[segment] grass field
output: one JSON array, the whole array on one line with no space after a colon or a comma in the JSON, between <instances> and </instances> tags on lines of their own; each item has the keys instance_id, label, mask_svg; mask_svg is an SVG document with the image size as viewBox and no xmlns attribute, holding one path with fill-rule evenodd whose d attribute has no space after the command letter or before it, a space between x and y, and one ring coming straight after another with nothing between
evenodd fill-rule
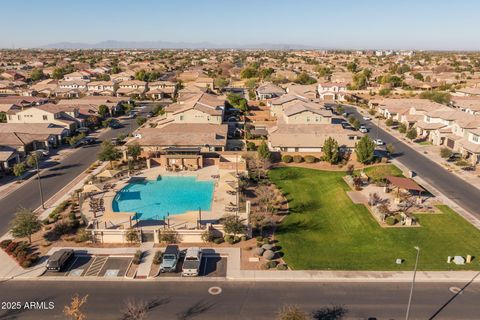
<instances>
[{"instance_id":1,"label":"grass field","mask_svg":"<svg viewBox=\"0 0 480 320\"><path fill-rule=\"evenodd\" d=\"M284 253L284 260L294 269L381 270L412 270L416 253L414 246L419 246L421 250L419 270L455 270L480 269L480 262L475 258L472 264L461 266L446 263L447 256L462 255L480 256L480 231L475 228L446 206L440 206L441 214L420 214L416 215L421 227L401 228L381 228L364 206L354 204L346 194L349 188L342 178L343 172L331 172L300 168L287 167L270 170L270 179L281 188L289 200L291 213L282 222L275 234ZM402 265L395 265L396 258L406 259Z\"/></svg>"}]
</instances>

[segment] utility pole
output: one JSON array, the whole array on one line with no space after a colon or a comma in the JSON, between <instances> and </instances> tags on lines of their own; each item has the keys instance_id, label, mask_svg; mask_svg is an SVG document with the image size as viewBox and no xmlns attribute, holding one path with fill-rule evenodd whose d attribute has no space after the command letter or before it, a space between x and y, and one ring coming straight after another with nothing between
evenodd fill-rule
<instances>
[{"instance_id":1,"label":"utility pole","mask_svg":"<svg viewBox=\"0 0 480 320\"><path fill-rule=\"evenodd\" d=\"M31 155L33 156L35 160L37 177L38 184L40 196L42 209L45 209L44 199L43 195L43 191L42 187L40 174L38 160L38 156L36 153L35 155Z\"/></svg>"},{"instance_id":2,"label":"utility pole","mask_svg":"<svg viewBox=\"0 0 480 320\"><path fill-rule=\"evenodd\" d=\"M416 274L418 263L420 251L420 248L417 246L413 247L417 250L416 260L414 268L414 272L411 286L410 291L408 304L406 314L406 318L404 319L408 320L409 318L409 316L411 304L415 282Z\"/></svg>"}]
</instances>

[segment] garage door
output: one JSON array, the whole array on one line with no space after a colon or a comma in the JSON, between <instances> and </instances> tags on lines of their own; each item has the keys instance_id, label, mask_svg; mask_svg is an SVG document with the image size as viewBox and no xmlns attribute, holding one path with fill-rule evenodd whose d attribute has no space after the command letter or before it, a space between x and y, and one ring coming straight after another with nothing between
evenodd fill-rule
<instances>
[{"instance_id":1,"label":"garage door","mask_svg":"<svg viewBox=\"0 0 480 320\"><path fill-rule=\"evenodd\" d=\"M455 141L451 139L447 139L447 143L446 143L449 148L453 149L455 144Z\"/></svg>"},{"instance_id":2,"label":"garage door","mask_svg":"<svg viewBox=\"0 0 480 320\"><path fill-rule=\"evenodd\" d=\"M334 99L334 96L332 95L325 95L324 98L324 100L331 101L335 100Z\"/></svg>"}]
</instances>

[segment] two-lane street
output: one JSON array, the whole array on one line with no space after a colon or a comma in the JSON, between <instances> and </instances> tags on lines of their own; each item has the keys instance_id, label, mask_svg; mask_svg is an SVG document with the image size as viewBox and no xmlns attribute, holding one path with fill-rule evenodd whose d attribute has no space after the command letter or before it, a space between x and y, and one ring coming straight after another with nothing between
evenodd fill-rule
<instances>
[{"instance_id":1,"label":"two-lane street","mask_svg":"<svg viewBox=\"0 0 480 320\"><path fill-rule=\"evenodd\" d=\"M344 106L345 110L349 113L354 115L361 123L365 123L370 129L369 134L373 139L380 138L387 144L393 144L395 152L395 158L400 162L436 188L450 199L469 212L480 219L480 191L454 174L448 171L436 163L422 155L381 128L377 126L374 119L370 121L364 121L361 114L353 107Z\"/></svg>"},{"instance_id":2,"label":"two-lane street","mask_svg":"<svg viewBox=\"0 0 480 320\"><path fill-rule=\"evenodd\" d=\"M53 196L71 181L90 166L97 158L97 154L100 148L100 142L98 144L80 147L63 159L57 164L45 170L41 173L41 181L45 201ZM38 183L37 179L32 179L21 184L21 187L0 200L0 236L9 231L8 224L20 207L36 209L41 205ZM106 141L121 134L127 134L133 131L137 126L136 119L129 119L122 122L124 127L117 129L112 129L102 133L98 138L100 141Z\"/></svg>"},{"instance_id":3,"label":"two-lane street","mask_svg":"<svg viewBox=\"0 0 480 320\"><path fill-rule=\"evenodd\" d=\"M322 311L320 319L341 319L333 316L339 312L345 312L344 319L404 319L410 287L409 283L302 283L238 282L219 281L213 282L47 282L41 281L31 282L10 281L0 284L0 302L13 302L18 301L22 303L35 301L54 302L54 310L0 310L0 319L62 319L62 310L73 294L88 295L85 311L88 319L122 319L122 310L125 310L125 301L134 299L137 306L140 301L152 303L152 308L148 313L148 319L269 319L275 319L278 311L284 303L296 305L306 312ZM455 295L453 287L461 288L466 284L454 284L440 283L436 284L420 283L416 285L409 319L477 319L480 311L478 303L480 288L479 284L471 284L460 295ZM221 287L221 293L217 295L208 294L208 289L214 286Z\"/></svg>"}]
</instances>

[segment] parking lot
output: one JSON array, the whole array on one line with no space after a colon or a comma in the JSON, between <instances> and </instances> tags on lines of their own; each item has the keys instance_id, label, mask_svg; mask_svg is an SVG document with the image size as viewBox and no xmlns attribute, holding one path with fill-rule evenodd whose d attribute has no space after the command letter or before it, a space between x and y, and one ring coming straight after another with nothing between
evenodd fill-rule
<instances>
[{"instance_id":1,"label":"parking lot","mask_svg":"<svg viewBox=\"0 0 480 320\"><path fill-rule=\"evenodd\" d=\"M227 257L216 256L203 256L202 258L199 272L199 276L206 277L226 277ZM159 277L181 277L181 273L184 259L182 256L179 261L175 272L165 273L160 273Z\"/></svg>"},{"instance_id":2,"label":"parking lot","mask_svg":"<svg viewBox=\"0 0 480 320\"><path fill-rule=\"evenodd\" d=\"M47 270L43 276L50 276L81 277L124 277L132 259L131 257L101 256L81 255L77 255L70 260L59 272Z\"/></svg>"}]
</instances>

